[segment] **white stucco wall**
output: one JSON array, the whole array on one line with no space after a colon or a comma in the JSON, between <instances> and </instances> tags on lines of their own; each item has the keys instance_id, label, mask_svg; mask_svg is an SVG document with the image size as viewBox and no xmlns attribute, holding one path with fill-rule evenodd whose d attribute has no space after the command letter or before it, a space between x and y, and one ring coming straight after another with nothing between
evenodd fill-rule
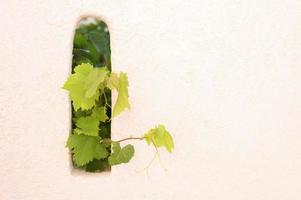
<instances>
[{"instance_id":1,"label":"white stucco wall","mask_svg":"<svg viewBox=\"0 0 301 200\"><path fill-rule=\"evenodd\" d=\"M153 199L166 200L200 199L209 200L297 200L301 199L301 8L301 0L199 0L191 1L175 0L81 1L77 0L53 1L37 1L0 0L0 62L0 200L66 200L100 199L129 200ZM70 130L70 108L68 94L60 88L70 72L72 43L74 27L79 18L86 14L96 14L102 16L109 26L111 35L112 61L114 70L129 72L131 111L115 119L112 126L114 139L130 135L139 135L158 123L165 123L175 138L175 150L172 155L162 152L162 159L167 170L163 170L157 160L146 173L142 170L152 158L154 151L143 143L136 143L136 156L129 164L114 167L111 173L91 174L72 170L68 151L64 145Z\"/></svg>"}]
</instances>

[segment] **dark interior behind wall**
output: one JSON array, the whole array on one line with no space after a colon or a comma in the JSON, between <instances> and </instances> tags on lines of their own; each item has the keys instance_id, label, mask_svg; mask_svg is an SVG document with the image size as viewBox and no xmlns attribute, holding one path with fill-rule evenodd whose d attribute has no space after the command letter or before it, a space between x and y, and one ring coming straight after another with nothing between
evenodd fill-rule
<instances>
[{"instance_id":1,"label":"dark interior behind wall","mask_svg":"<svg viewBox=\"0 0 301 200\"><path fill-rule=\"evenodd\" d=\"M101 67L106 66L111 72L111 60L110 41L110 37L107 25L102 21L95 18L88 17L81 20L78 25L75 31L73 43L72 72L74 67L82 63L91 63L95 67ZM110 169L107 159L103 159L99 160L94 159L94 160L81 168L87 171L93 172L100 171L106 171ZM104 123L100 121L100 127L99 136L102 138L111 138L111 121ZM81 116L90 114L85 111L77 111L77 112L72 109L72 116L81 115ZM109 90L105 92L108 104L111 106L111 93ZM101 99L101 106L105 106L104 101L105 103L104 94L100 97ZM107 114L110 119L111 116L111 108L107 106ZM72 127L75 127L74 120L72 120ZM72 165L78 169L74 164ZM107 149L110 151L110 148Z\"/></svg>"}]
</instances>

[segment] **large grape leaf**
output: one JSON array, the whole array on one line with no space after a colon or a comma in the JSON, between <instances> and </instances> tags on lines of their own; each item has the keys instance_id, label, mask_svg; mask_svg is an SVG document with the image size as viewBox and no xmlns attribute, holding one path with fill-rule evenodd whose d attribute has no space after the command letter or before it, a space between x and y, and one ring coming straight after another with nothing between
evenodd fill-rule
<instances>
[{"instance_id":1,"label":"large grape leaf","mask_svg":"<svg viewBox=\"0 0 301 200\"><path fill-rule=\"evenodd\" d=\"M169 132L166 129L164 125L158 125L158 126L152 129L144 135L145 138L147 143L150 144L152 143L153 144L157 147L165 147L168 152L172 152L174 145L173 139Z\"/></svg>"},{"instance_id":2,"label":"large grape leaf","mask_svg":"<svg viewBox=\"0 0 301 200\"><path fill-rule=\"evenodd\" d=\"M108 152L103 144L100 144L100 137L97 137L82 135L73 134L69 136L66 146L72 150L73 154L73 159L76 165L78 166L82 166L88 163L94 159L100 159L105 158L108 156Z\"/></svg>"},{"instance_id":3,"label":"large grape leaf","mask_svg":"<svg viewBox=\"0 0 301 200\"><path fill-rule=\"evenodd\" d=\"M129 98L128 91L128 81L127 74L122 72L121 72L119 76L118 87L117 92L118 90L118 95L117 100L114 106L113 113L113 117L117 116L119 114L125 110L126 108L130 109L130 106L128 98Z\"/></svg>"},{"instance_id":4,"label":"large grape leaf","mask_svg":"<svg viewBox=\"0 0 301 200\"><path fill-rule=\"evenodd\" d=\"M134 155L135 150L134 149L133 145L129 144L122 148L120 147L120 143L118 142L114 142L112 143L113 147L113 154L112 152L108 159L110 165L116 165L124 163L128 163Z\"/></svg>"},{"instance_id":5,"label":"large grape leaf","mask_svg":"<svg viewBox=\"0 0 301 200\"><path fill-rule=\"evenodd\" d=\"M69 91L69 94L73 103L73 106L76 111L81 108L82 110L86 110L91 108L95 105L95 101L99 99L99 88L104 81L107 76L108 71L105 67L101 68L94 68L90 63L85 63L75 67L75 73L71 75L65 83L63 88Z\"/></svg>"}]
</instances>

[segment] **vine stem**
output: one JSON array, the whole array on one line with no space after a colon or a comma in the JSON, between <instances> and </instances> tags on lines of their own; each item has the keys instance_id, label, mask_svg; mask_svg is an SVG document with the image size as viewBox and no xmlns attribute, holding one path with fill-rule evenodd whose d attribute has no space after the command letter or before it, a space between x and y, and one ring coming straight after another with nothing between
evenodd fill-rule
<instances>
[{"instance_id":1,"label":"vine stem","mask_svg":"<svg viewBox=\"0 0 301 200\"><path fill-rule=\"evenodd\" d=\"M153 140L152 138L153 147L154 146L156 150L156 155L158 156L160 163L161 167L166 171L168 170L165 168L161 159L161 157L159 153L158 149Z\"/></svg>"},{"instance_id":2,"label":"vine stem","mask_svg":"<svg viewBox=\"0 0 301 200\"><path fill-rule=\"evenodd\" d=\"M120 140L114 141L117 142L122 142L128 140L142 140L146 138L144 137L127 137L129 138L125 138Z\"/></svg>"},{"instance_id":3,"label":"vine stem","mask_svg":"<svg viewBox=\"0 0 301 200\"><path fill-rule=\"evenodd\" d=\"M105 100L105 105L111 108L112 107L108 104L107 99L105 92L104 90L103 93Z\"/></svg>"}]
</instances>

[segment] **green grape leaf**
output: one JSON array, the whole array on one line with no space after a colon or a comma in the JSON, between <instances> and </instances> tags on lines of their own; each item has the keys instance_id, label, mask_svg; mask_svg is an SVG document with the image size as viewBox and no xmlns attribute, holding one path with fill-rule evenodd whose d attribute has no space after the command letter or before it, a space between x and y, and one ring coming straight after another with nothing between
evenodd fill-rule
<instances>
[{"instance_id":1,"label":"green grape leaf","mask_svg":"<svg viewBox=\"0 0 301 200\"><path fill-rule=\"evenodd\" d=\"M69 136L66 146L71 149L73 153L73 157L74 161L77 166L82 166L90 162L94 159L100 159L105 158L108 156L108 152L105 147L105 146L99 143L101 137L97 137L82 135L73 134Z\"/></svg>"},{"instance_id":2,"label":"green grape leaf","mask_svg":"<svg viewBox=\"0 0 301 200\"><path fill-rule=\"evenodd\" d=\"M99 122L105 122L108 118L106 114L106 112L105 107L94 107L90 116L75 117L74 120L77 128L74 129L74 132L80 135L81 134L87 135L90 136L98 136L99 134Z\"/></svg>"},{"instance_id":3,"label":"green grape leaf","mask_svg":"<svg viewBox=\"0 0 301 200\"><path fill-rule=\"evenodd\" d=\"M124 163L128 163L134 155L135 150L134 149L133 145L129 144L122 148L120 147L120 143L118 142L113 142L113 153L109 156L108 160L110 165L116 165Z\"/></svg>"},{"instance_id":4,"label":"green grape leaf","mask_svg":"<svg viewBox=\"0 0 301 200\"><path fill-rule=\"evenodd\" d=\"M92 116L89 116L85 117L81 117L76 120L76 126L79 127L73 130L78 134L82 134L90 136L98 136L99 128L99 121L96 117Z\"/></svg>"},{"instance_id":5,"label":"green grape leaf","mask_svg":"<svg viewBox=\"0 0 301 200\"><path fill-rule=\"evenodd\" d=\"M82 63L84 64L79 65L74 68L75 73L71 74L65 83L63 88L69 91L69 95L73 103L73 106L76 111L81 108L82 110L86 110L91 108L95 105L95 101L99 99L99 89L101 85L104 81L107 76L108 71L105 67L99 68L93 68L92 64L86 63Z\"/></svg>"},{"instance_id":6,"label":"green grape leaf","mask_svg":"<svg viewBox=\"0 0 301 200\"><path fill-rule=\"evenodd\" d=\"M92 116L96 118L98 120L102 122L104 122L109 119L107 115L106 114L106 109L103 105L103 107L96 107L93 109Z\"/></svg>"},{"instance_id":7,"label":"green grape leaf","mask_svg":"<svg viewBox=\"0 0 301 200\"><path fill-rule=\"evenodd\" d=\"M118 74L117 74L113 72L112 72L108 78L107 81L107 85L106 85L109 89L114 90L114 89L118 90L119 80Z\"/></svg>"},{"instance_id":8,"label":"green grape leaf","mask_svg":"<svg viewBox=\"0 0 301 200\"><path fill-rule=\"evenodd\" d=\"M174 144L173 139L169 132L166 129L164 125L158 125L158 126L152 129L144 135L145 138L147 143L149 144L153 143L156 147L165 147L167 151L171 153L174 147Z\"/></svg>"},{"instance_id":9,"label":"green grape leaf","mask_svg":"<svg viewBox=\"0 0 301 200\"><path fill-rule=\"evenodd\" d=\"M128 79L126 73L121 72L119 77L118 86L118 90L117 88L118 94L117 100L114 106L113 113L113 117L117 116L119 114L125 110L126 108L130 109L130 106L128 98Z\"/></svg>"}]
</instances>

